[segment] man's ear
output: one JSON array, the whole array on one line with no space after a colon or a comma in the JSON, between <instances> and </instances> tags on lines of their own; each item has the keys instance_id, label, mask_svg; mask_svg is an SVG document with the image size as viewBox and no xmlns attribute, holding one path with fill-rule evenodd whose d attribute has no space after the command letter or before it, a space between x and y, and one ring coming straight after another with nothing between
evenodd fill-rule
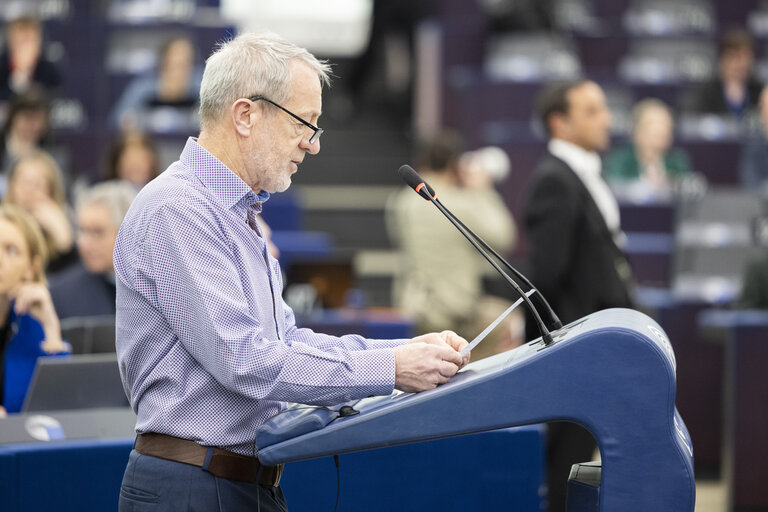
<instances>
[{"instance_id":1,"label":"man's ear","mask_svg":"<svg viewBox=\"0 0 768 512\"><path fill-rule=\"evenodd\" d=\"M568 126L567 117L560 113L555 112L551 114L548 119L549 125L549 131L553 136L557 137L564 133L564 131L568 131Z\"/></svg>"},{"instance_id":2,"label":"man's ear","mask_svg":"<svg viewBox=\"0 0 768 512\"><path fill-rule=\"evenodd\" d=\"M238 134L245 137L250 135L252 129L255 123L259 121L261 117L261 110L255 103L243 98L236 101L231 108L231 118L234 126Z\"/></svg>"}]
</instances>

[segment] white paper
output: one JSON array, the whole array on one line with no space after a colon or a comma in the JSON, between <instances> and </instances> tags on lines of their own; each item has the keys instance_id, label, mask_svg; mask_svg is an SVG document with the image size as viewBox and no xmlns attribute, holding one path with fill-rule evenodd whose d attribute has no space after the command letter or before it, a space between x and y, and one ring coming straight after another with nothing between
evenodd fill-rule
<instances>
[{"instance_id":1,"label":"white paper","mask_svg":"<svg viewBox=\"0 0 768 512\"><path fill-rule=\"evenodd\" d=\"M461 351L461 355L465 355L481 342L499 323L523 302L523 298L521 297L508 308L477 336L472 341L472 342ZM535 292L534 288L524 294L529 297Z\"/></svg>"}]
</instances>

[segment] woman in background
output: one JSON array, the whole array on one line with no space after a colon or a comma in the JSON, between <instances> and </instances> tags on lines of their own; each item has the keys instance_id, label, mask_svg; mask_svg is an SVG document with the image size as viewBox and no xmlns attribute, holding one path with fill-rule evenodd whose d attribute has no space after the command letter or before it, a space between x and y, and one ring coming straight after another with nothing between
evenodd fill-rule
<instances>
[{"instance_id":1,"label":"woman in background","mask_svg":"<svg viewBox=\"0 0 768 512\"><path fill-rule=\"evenodd\" d=\"M160 171L158 154L155 145L147 135L139 132L132 132L121 135L111 146L107 158L107 163L105 175L105 180L124 180L131 184L138 190L159 175Z\"/></svg>"},{"instance_id":2,"label":"woman in background","mask_svg":"<svg viewBox=\"0 0 768 512\"><path fill-rule=\"evenodd\" d=\"M651 196L670 191L673 182L690 173L691 169L689 158L683 150L672 147L674 135L674 118L667 105L656 99L646 99L637 103L632 112L632 144L617 148L608 155L603 175L610 185L639 185Z\"/></svg>"},{"instance_id":3,"label":"woman in background","mask_svg":"<svg viewBox=\"0 0 768 512\"><path fill-rule=\"evenodd\" d=\"M0 400L0 416L20 411L38 357L68 353L71 349L61 338L59 322L46 286L44 270L46 257L46 249L42 234L34 220L22 210L14 206L5 204L0 206Z\"/></svg>"},{"instance_id":4,"label":"woman in background","mask_svg":"<svg viewBox=\"0 0 768 512\"><path fill-rule=\"evenodd\" d=\"M57 163L47 152L36 150L25 154L13 166L9 175L7 193L3 199L4 203L16 205L31 215L38 224L44 236L49 262L46 270L49 274L57 272L77 261L77 254L74 244L74 234L68 213L62 173Z\"/></svg>"},{"instance_id":5,"label":"woman in background","mask_svg":"<svg viewBox=\"0 0 768 512\"><path fill-rule=\"evenodd\" d=\"M126 88L114 109L111 116L114 127L124 130L131 130L147 128L153 125L146 115L157 107L166 107L177 111L183 115L191 110L195 110L198 102L199 90L202 74L196 66L194 44L187 36L172 38L160 49L157 69L152 72L134 79ZM171 126L162 125L163 131Z\"/></svg>"}]
</instances>

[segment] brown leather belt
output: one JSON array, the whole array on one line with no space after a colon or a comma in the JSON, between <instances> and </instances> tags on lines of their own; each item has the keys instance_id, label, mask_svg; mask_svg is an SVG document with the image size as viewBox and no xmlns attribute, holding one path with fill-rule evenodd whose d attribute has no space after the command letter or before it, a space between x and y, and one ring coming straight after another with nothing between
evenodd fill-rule
<instances>
[{"instance_id":1,"label":"brown leather belt","mask_svg":"<svg viewBox=\"0 0 768 512\"><path fill-rule=\"evenodd\" d=\"M150 433L144 433L137 436L134 449L141 454L192 465L200 467L218 477L239 481L250 482L257 482L263 485L278 486L282 473L284 465L270 466L262 466L257 458L249 457L218 448L202 446L192 441L162 434Z\"/></svg>"}]
</instances>

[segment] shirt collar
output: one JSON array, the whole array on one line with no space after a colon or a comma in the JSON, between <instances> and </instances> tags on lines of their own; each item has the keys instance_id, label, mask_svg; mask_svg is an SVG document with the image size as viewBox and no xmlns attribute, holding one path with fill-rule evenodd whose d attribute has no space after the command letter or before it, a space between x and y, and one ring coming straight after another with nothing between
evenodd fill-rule
<instances>
[{"instance_id":1,"label":"shirt collar","mask_svg":"<svg viewBox=\"0 0 768 512\"><path fill-rule=\"evenodd\" d=\"M218 159L199 144L196 138L189 137L179 159L186 167L190 168L203 185L215 195L227 208L231 208L242 201L246 207L256 204L260 204L268 200L271 195L266 191L261 191L256 195L242 179Z\"/></svg>"},{"instance_id":2,"label":"shirt collar","mask_svg":"<svg viewBox=\"0 0 768 512\"><path fill-rule=\"evenodd\" d=\"M599 154L593 151L588 151L575 144L561 139L554 138L549 141L548 148L551 153L562 160L572 168L576 174L584 178L592 178L600 176L601 168L601 160Z\"/></svg>"}]
</instances>

